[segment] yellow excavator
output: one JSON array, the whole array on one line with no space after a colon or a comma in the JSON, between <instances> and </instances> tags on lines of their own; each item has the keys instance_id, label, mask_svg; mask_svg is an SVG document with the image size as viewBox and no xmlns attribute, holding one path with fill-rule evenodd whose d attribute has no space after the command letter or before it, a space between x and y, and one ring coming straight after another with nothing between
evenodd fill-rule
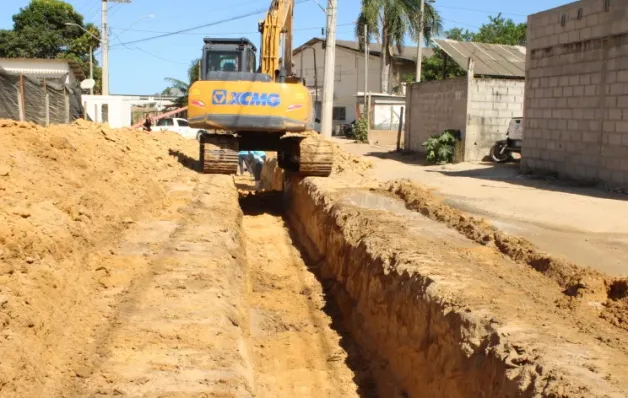
<instances>
[{"instance_id":1,"label":"yellow excavator","mask_svg":"<svg viewBox=\"0 0 628 398\"><path fill-rule=\"evenodd\" d=\"M211 174L236 174L238 165L238 152L254 150L276 151L279 168L304 176L329 176L332 170L333 149L330 143L315 136L313 131L314 111L311 95L301 79L292 74L292 43L294 0L273 0L264 21L260 22L258 27L261 34L260 65L256 67L256 48L247 38L205 38L202 52L200 80L190 86L188 96L188 117L190 126L203 130L199 138L200 148L200 159L203 172Z\"/></svg>"}]
</instances>

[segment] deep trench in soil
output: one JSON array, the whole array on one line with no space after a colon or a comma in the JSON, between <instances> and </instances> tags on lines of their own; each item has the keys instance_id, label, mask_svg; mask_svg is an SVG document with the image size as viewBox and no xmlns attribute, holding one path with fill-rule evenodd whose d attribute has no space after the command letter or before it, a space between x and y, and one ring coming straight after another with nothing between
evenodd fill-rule
<instances>
[{"instance_id":1,"label":"deep trench in soil","mask_svg":"<svg viewBox=\"0 0 628 398\"><path fill-rule=\"evenodd\" d=\"M242 225L248 270L247 300L249 323L249 344L254 370L255 389L257 396L264 397L294 396L309 397L378 397L368 364L360 354L359 349L343 327L341 314L330 295L330 288L318 276L319 263L309 258L299 245L299 239L283 217L282 192L243 192L240 196L240 204L244 214Z\"/></svg>"}]
</instances>

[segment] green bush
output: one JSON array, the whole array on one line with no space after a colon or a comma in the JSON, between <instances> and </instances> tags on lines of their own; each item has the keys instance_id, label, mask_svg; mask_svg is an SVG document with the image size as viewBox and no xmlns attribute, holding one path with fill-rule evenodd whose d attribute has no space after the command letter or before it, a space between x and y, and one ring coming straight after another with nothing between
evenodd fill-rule
<instances>
[{"instance_id":1,"label":"green bush","mask_svg":"<svg viewBox=\"0 0 628 398\"><path fill-rule=\"evenodd\" d=\"M426 149L426 159L429 163L436 164L444 164L452 162L454 158L455 148L457 139L455 135L458 132L454 130L446 130L441 133L431 136L427 141L422 144Z\"/></svg>"},{"instance_id":2,"label":"green bush","mask_svg":"<svg viewBox=\"0 0 628 398\"><path fill-rule=\"evenodd\" d=\"M360 142L368 142L368 123L366 118L362 118L357 120L355 124L352 126L351 133L352 138Z\"/></svg>"}]
</instances>

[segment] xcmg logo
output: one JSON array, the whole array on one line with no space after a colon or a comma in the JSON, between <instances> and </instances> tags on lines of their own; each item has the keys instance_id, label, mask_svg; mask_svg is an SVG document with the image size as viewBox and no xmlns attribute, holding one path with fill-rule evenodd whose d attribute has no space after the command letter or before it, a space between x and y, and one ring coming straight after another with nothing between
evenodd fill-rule
<instances>
[{"instance_id":1,"label":"xcmg logo","mask_svg":"<svg viewBox=\"0 0 628 398\"><path fill-rule=\"evenodd\" d=\"M273 93L242 92L227 92L227 90L214 90L212 96L212 105L230 105L253 106L266 106L274 108L280 105L281 101L279 94Z\"/></svg>"}]
</instances>

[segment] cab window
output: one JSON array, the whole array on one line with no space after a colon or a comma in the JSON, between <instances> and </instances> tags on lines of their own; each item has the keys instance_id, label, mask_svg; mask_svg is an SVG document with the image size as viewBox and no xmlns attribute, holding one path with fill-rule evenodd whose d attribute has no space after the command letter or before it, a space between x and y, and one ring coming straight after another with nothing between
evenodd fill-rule
<instances>
[{"instance_id":1,"label":"cab window","mask_svg":"<svg viewBox=\"0 0 628 398\"><path fill-rule=\"evenodd\" d=\"M207 67L207 72L213 72L217 71L232 72L240 70L241 56L240 52L228 52L212 51L207 53L206 63Z\"/></svg>"}]
</instances>

